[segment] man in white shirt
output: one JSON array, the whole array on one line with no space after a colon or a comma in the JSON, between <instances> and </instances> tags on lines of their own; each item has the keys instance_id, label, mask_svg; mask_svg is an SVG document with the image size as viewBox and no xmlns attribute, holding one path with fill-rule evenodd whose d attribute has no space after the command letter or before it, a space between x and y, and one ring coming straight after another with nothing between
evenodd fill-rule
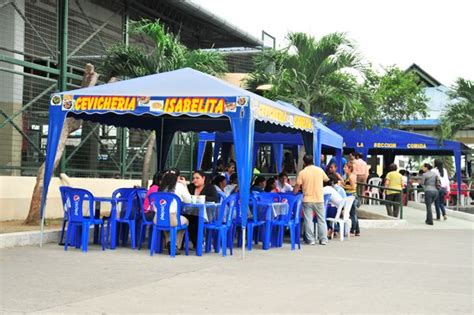
<instances>
[{"instance_id":1,"label":"man in white shirt","mask_svg":"<svg viewBox=\"0 0 474 315\"><path fill-rule=\"evenodd\" d=\"M293 187L289 184L289 180L287 174L283 172L279 174L278 179L276 182L277 187L280 192L283 193L293 192Z\"/></svg>"}]
</instances>

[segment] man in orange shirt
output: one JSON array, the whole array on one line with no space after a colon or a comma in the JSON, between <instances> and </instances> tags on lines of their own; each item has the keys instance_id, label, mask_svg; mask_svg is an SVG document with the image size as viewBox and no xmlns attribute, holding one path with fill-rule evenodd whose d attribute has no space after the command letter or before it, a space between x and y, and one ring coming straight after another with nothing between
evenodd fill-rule
<instances>
[{"instance_id":1,"label":"man in orange shirt","mask_svg":"<svg viewBox=\"0 0 474 315\"><path fill-rule=\"evenodd\" d=\"M296 184L293 191L296 195L301 188L303 192L303 205L305 229L305 235L310 245L315 245L315 240L313 218L313 213L316 213L317 217L318 231L318 237L320 245L327 245L328 240L327 235L327 229L324 205L323 180L325 182L329 181L329 179L323 170L313 164L313 155L307 154L303 157L304 169L298 173Z\"/></svg>"},{"instance_id":2,"label":"man in orange shirt","mask_svg":"<svg viewBox=\"0 0 474 315\"><path fill-rule=\"evenodd\" d=\"M357 182L364 183L366 183L369 174L368 167L367 163L362 159L363 155L360 153L356 153L355 155L355 159L353 160L354 164L354 172L357 177ZM364 187L364 186L358 184L357 187L357 193L359 196L363 195Z\"/></svg>"}]
</instances>

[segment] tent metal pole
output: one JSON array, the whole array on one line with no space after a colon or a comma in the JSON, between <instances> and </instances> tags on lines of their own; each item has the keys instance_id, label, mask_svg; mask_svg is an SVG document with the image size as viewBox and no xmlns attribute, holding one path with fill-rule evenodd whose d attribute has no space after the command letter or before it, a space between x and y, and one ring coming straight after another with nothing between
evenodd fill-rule
<instances>
[{"instance_id":1,"label":"tent metal pole","mask_svg":"<svg viewBox=\"0 0 474 315\"><path fill-rule=\"evenodd\" d=\"M163 142L164 124L164 119L162 116L161 121L162 121L161 125L160 142L160 146L159 151L160 149L159 156L159 168L161 171L163 167L164 168L165 161L161 161L163 160Z\"/></svg>"},{"instance_id":2,"label":"tent metal pole","mask_svg":"<svg viewBox=\"0 0 474 315\"><path fill-rule=\"evenodd\" d=\"M68 58L67 54L68 40L68 14L69 0L59 1L59 11L58 17L60 21L58 31L58 37L59 41L58 45L60 49L60 73L59 82L58 82L60 91L65 91L67 88L67 62ZM43 243L44 229L45 213L45 209L43 208L41 213L40 242L40 248L42 248ZM65 152L61 158L60 168L63 173L65 169ZM44 186L43 189L47 189Z\"/></svg>"},{"instance_id":3,"label":"tent metal pole","mask_svg":"<svg viewBox=\"0 0 474 315\"><path fill-rule=\"evenodd\" d=\"M245 259L245 255L246 239L246 229L243 225L242 228L242 259Z\"/></svg>"}]
</instances>

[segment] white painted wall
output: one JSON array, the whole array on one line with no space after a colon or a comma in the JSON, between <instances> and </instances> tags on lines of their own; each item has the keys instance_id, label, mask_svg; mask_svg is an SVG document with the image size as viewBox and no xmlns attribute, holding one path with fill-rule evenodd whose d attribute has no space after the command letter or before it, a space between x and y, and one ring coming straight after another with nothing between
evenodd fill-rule
<instances>
[{"instance_id":1,"label":"white painted wall","mask_svg":"<svg viewBox=\"0 0 474 315\"><path fill-rule=\"evenodd\" d=\"M12 176L0 176L0 221L25 219L28 213L32 193L35 183L36 177ZM83 178L70 178L66 182L55 176L50 183L46 209L46 218L60 218L64 216L60 199L59 186L64 185L69 185L73 187L88 189L96 196L110 196L115 189L123 187L132 187L135 185L140 185L140 180L105 179ZM105 211L110 209L109 205L104 204L102 207Z\"/></svg>"}]
</instances>

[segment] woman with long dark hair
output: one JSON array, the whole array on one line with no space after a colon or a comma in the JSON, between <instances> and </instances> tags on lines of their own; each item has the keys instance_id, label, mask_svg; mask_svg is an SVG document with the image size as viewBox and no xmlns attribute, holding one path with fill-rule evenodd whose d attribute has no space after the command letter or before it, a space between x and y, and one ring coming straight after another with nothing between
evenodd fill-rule
<instances>
[{"instance_id":1,"label":"woman with long dark hair","mask_svg":"<svg viewBox=\"0 0 474 315\"><path fill-rule=\"evenodd\" d=\"M207 202L218 202L220 198L215 187L210 183L207 182L207 177L205 173L201 170L195 170L193 176L192 183L188 187L191 195L201 196L205 196ZM194 215L185 215L189 222L189 226L188 227L190 239L196 249L197 239L198 217Z\"/></svg>"},{"instance_id":2,"label":"woman with long dark hair","mask_svg":"<svg viewBox=\"0 0 474 315\"><path fill-rule=\"evenodd\" d=\"M436 220L441 220L441 213L443 216L444 220L447 220L447 217L444 203L446 194L449 194L450 190L449 176L446 169L444 168L443 161L436 158L434 162L435 167L433 170L439 177L441 183L441 187L438 191L438 197L435 203L436 216Z\"/></svg>"},{"instance_id":3,"label":"woman with long dark hair","mask_svg":"<svg viewBox=\"0 0 474 315\"><path fill-rule=\"evenodd\" d=\"M185 179L177 174L177 171L171 170L165 173L160 183L159 192L166 192L173 193L179 197L183 202L187 203L191 203L191 196L186 185ZM170 246L177 246L176 255L180 254L179 250L181 246L184 233L184 230L178 231L176 244L170 244L169 239L169 233L165 231L165 238L168 250L169 250ZM177 204L174 200L170 206L170 222L171 226L175 226L178 224L177 211ZM181 225L185 225L189 223L187 218L181 215L179 219Z\"/></svg>"},{"instance_id":4,"label":"woman with long dark hair","mask_svg":"<svg viewBox=\"0 0 474 315\"><path fill-rule=\"evenodd\" d=\"M278 187L277 189L277 184L275 178L270 178L266 181L265 192L269 192L278 193L279 191Z\"/></svg>"},{"instance_id":5,"label":"woman with long dark hair","mask_svg":"<svg viewBox=\"0 0 474 315\"><path fill-rule=\"evenodd\" d=\"M357 192L357 177L354 171L354 162L350 161L344 165L344 170L346 175L346 179L343 187L347 194L348 197L352 195L356 197L353 203L352 207L350 211L350 216L352 224L351 225L351 229L350 233L354 236L360 236L360 231L358 219L357 214L358 199Z\"/></svg>"},{"instance_id":6,"label":"woman with long dark hair","mask_svg":"<svg viewBox=\"0 0 474 315\"><path fill-rule=\"evenodd\" d=\"M160 184L162 178L162 174L161 172L157 172L153 177L152 183L149 188L146 194L145 199L143 203L143 207L146 219L149 221L152 221L154 217L155 213L156 212L152 211L150 202L149 197L152 193L158 192Z\"/></svg>"}]
</instances>

